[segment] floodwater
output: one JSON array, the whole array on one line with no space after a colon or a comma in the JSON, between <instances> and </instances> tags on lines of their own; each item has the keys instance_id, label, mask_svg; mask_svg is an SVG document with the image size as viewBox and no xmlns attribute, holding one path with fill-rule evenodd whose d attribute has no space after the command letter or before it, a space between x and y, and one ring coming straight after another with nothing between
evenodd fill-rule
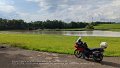
<instances>
[{"instance_id":1,"label":"floodwater","mask_svg":"<svg viewBox=\"0 0 120 68\"><path fill-rule=\"evenodd\" d=\"M120 37L120 32L106 31L0 31L0 33L19 33L32 34L53 34L62 35L75 36L98 36L111 37Z\"/></svg>"}]
</instances>

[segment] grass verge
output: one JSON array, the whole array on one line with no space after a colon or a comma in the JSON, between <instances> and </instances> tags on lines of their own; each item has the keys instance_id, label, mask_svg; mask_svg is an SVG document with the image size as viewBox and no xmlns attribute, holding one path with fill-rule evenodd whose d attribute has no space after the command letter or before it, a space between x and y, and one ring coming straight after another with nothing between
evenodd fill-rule
<instances>
[{"instance_id":1,"label":"grass verge","mask_svg":"<svg viewBox=\"0 0 120 68\"><path fill-rule=\"evenodd\" d=\"M76 40L79 37L75 36L71 36L55 35L39 34L0 34L0 43L5 44L10 44L11 46L18 47L25 49L27 49L39 51L54 52L58 53L73 54L75 47L74 49L74 44ZM109 45L105 52L105 56L120 56L120 37L82 37L82 40L86 42L87 42L88 46L91 48L99 47L100 42L104 41L108 42Z\"/></svg>"}]
</instances>

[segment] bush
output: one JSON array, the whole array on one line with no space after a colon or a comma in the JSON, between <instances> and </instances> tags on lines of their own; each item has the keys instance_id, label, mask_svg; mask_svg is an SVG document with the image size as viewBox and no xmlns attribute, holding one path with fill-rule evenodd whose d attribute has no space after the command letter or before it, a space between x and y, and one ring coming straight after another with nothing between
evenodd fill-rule
<instances>
[{"instance_id":1,"label":"bush","mask_svg":"<svg viewBox=\"0 0 120 68\"><path fill-rule=\"evenodd\" d=\"M94 26L92 24L88 24L86 27L86 29L94 29Z\"/></svg>"}]
</instances>

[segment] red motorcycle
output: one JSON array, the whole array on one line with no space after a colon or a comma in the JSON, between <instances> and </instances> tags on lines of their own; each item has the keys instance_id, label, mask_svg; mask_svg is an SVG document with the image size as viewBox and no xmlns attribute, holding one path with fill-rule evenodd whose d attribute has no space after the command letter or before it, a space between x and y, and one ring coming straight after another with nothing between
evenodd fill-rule
<instances>
[{"instance_id":1,"label":"red motorcycle","mask_svg":"<svg viewBox=\"0 0 120 68\"><path fill-rule=\"evenodd\" d=\"M88 49L86 52L86 48L84 48L88 45L85 43L82 44L85 46L85 47L80 47L76 44L75 43L75 48L76 48L74 52L74 55L78 58L84 57L87 58L85 57L89 58L93 58L94 61L99 62L103 60L103 53L105 48L99 47L101 48L93 48L91 49L87 47Z\"/></svg>"}]
</instances>

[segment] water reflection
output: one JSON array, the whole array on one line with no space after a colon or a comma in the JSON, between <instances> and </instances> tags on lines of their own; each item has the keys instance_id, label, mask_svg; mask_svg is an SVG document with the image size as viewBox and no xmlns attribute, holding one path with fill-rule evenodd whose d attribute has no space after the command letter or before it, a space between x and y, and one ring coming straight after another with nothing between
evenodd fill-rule
<instances>
[{"instance_id":1,"label":"water reflection","mask_svg":"<svg viewBox=\"0 0 120 68\"><path fill-rule=\"evenodd\" d=\"M72 31L74 32L69 31L64 34L64 35L77 36L98 36L111 37L120 37L120 32L116 32L108 31Z\"/></svg>"},{"instance_id":2,"label":"water reflection","mask_svg":"<svg viewBox=\"0 0 120 68\"><path fill-rule=\"evenodd\" d=\"M53 34L62 35L75 36L99 36L112 37L120 37L120 32L104 31L0 31L0 33L19 33L32 34Z\"/></svg>"}]
</instances>

